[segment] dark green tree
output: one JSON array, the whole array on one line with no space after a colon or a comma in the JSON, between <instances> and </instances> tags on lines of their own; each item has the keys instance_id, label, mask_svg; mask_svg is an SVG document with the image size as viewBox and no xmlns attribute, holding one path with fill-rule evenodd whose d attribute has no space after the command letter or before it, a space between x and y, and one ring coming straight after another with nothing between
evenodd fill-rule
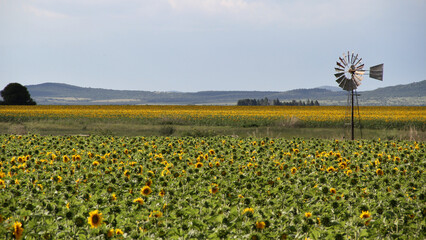
<instances>
[{"instance_id":1,"label":"dark green tree","mask_svg":"<svg viewBox=\"0 0 426 240\"><path fill-rule=\"evenodd\" d=\"M18 83L10 83L1 91L1 95L3 99L3 103L2 101L1 104L6 105L36 105L36 103L31 97L26 87Z\"/></svg>"}]
</instances>

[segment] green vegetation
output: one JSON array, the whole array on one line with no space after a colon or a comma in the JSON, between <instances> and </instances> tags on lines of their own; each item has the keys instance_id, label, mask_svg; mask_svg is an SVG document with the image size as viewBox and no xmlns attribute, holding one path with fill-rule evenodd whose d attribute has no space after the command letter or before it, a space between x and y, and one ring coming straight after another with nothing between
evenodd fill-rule
<instances>
[{"instance_id":1,"label":"green vegetation","mask_svg":"<svg viewBox=\"0 0 426 240\"><path fill-rule=\"evenodd\" d=\"M31 97L26 87L18 83L9 83L1 92L1 96L3 99L3 101L0 101L0 105L36 105L36 103Z\"/></svg>"},{"instance_id":2,"label":"green vegetation","mask_svg":"<svg viewBox=\"0 0 426 240\"><path fill-rule=\"evenodd\" d=\"M0 235L2 239L104 239L335 239L425 239L424 231L426 182L424 177L425 165L425 145L419 142L377 140L343 141L296 138L289 139L217 137L145 137L0 135Z\"/></svg>"},{"instance_id":3,"label":"green vegetation","mask_svg":"<svg viewBox=\"0 0 426 240\"><path fill-rule=\"evenodd\" d=\"M195 137L210 136L268 137L277 138L287 138L300 137L309 138L340 139L349 138L349 134L348 129L338 128L326 128L298 127L296 122L282 123L285 125L259 126L255 125L237 126L214 126L188 125L169 120L155 124L151 123L142 123L138 121L112 120L74 119L51 119L49 120L42 120L11 122L0 122L0 134L18 134L22 135L29 134L52 135L100 135L123 136L191 136ZM371 139L396 139L417 140L424 141L426 138L426 133L414 127L409 127L401 130L395 129L356 129L355 134L356 138Z\"/></svg>"}]
</instances>

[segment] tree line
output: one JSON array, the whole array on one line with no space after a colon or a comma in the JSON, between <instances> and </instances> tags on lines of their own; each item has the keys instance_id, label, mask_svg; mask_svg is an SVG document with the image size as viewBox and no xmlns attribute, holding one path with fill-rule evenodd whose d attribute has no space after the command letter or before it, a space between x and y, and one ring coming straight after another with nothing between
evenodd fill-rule
<instances>
[{"instance_id":1,"label":"tree line","mask_svg":"<svg viewBox=\"0 0 426 240\"><path fill-rule=\"evenodd\" d=\"M298 101L294 100L286 102L287 101L280 101L278 98L273 100L272 101L265 97L266 98L260 99L242 99L238 100L237 105L240 106L272 106L270 105L277 106L320 106L319 102L316 100L309 100L309 98L306 102L300 100Z\"/></svg>"}]
</instances>

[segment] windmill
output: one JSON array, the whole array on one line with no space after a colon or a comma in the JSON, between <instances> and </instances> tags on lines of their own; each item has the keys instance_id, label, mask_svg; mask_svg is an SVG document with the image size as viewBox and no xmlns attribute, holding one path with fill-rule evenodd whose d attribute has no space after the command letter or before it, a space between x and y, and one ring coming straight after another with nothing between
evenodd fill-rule
<instances>
[{"instance_id":1,"label":"windmill","mask_svg":"<svg viewBox=\"0 0 426 240\"><path fill-rule=\"evenodd\" d=\"M369 71L369 77L378 80L383 81L383 64L378 65L370 67L370 70L364 70L364 65L362 62L362 58L360 58L352 52L351 55L348 50L347 55L344 52L343 57L339 57L339 59L336 63L337 65L335 68L336 74L335 72L336 81L342 89L348 91L348 103L350 97L351 107L351 139L354 140L354 96L359 96L356 94L356 90L361 84L361 82L365 73ZM357 100L358 103L358 97ZM358 111L359 114L359 108Z\"/></svg>"}]
</instances>

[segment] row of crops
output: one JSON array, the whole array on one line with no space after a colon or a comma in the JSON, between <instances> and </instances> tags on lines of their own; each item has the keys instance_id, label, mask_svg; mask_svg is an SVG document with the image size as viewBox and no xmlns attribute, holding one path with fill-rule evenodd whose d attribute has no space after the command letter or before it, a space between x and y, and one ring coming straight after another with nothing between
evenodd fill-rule
<instances>
[{"instance_id":1,"label":"row of crops","mask_svg":"<svg viewBox=\"0 0 426 240\"><path fill-rule=\"evenodd\" d=\"M189 125L225 126L241 126L245 127L258 126L272 126L277 125L291 127L342 127L348 119L349 113L347 107L330 106L235 106L154 106L149 106L1 106L0 111L0 121L5 122L62 119L77 119L82 118L106 121L117 120L136 121L142 124L166 124ZM356 123L360 122L364 128L386 129L396 128L400 129L414 127L423 131L426 129L426 107L359 107L359 114L356 110Z\"/></svg>"},{"instance_id":2,"label":"row of crops","mask_svg":"<svg viewBox=\"0 0 426 240\"><path fill-rule=\"evenodd\" d=\"M370 140L348 141L305 139L289 139L213 137L208 138L176 137L112 137L92 136L88 137L74 136L0 135L0 239L238 239L425 239L425 199L425 147L423 142Z\"/></svg>"}]
</instances>

